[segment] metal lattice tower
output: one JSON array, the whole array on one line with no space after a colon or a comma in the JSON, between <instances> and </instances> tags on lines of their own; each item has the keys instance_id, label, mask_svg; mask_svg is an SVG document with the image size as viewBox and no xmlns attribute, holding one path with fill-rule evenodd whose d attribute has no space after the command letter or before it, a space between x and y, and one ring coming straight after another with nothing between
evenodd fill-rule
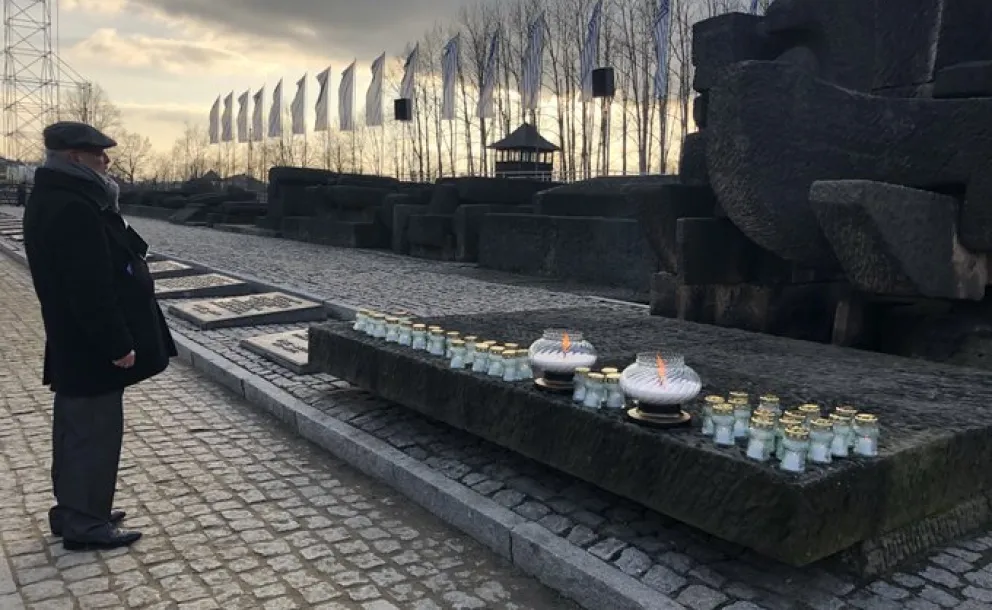
<instances>
[{"instance_id":1,"label":"metal lattice tower","mask_svg":"<svg viewBox=\"0 0 992 610\"><path fill-rule=\"evenodd\" d=\"M4 45L3 50L3 156L9 159L32 162L42 159L41 132L46 125L55 121L58 113L59 70L60 64L57 54L57 40L52 38L53 8L57 0L3 0Z\"/></svg>"}]
</instances>

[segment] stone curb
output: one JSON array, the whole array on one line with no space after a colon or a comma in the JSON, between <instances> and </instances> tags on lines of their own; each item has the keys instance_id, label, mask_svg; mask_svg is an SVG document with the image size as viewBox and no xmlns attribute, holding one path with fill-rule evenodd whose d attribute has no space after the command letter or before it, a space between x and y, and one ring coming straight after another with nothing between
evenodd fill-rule
<instances>
[{"instance_id":1,"label":"stone curb","mask_svg":"<svg viewBox=\"0 0 992 610\"><path fill-rule=\"evenodd\" d=\"M180 360L280 421L295 434L319 446L365 474L383 481L450 525L468 534L531 576L589 610L677 610L685 607L634 578L590 555L504 507L431 469L380 439L322 413L269 382L196 343L182 331L172 330ZM21 264L27 263L24 256L0 242L0 250ZM173 260L201 269L210 268L169 256ZM294 290L296 297L313 298ZM340 390L344 394L360 390ZM246 281L250 279L230 274Z\"/></svg>"}]
</instances>

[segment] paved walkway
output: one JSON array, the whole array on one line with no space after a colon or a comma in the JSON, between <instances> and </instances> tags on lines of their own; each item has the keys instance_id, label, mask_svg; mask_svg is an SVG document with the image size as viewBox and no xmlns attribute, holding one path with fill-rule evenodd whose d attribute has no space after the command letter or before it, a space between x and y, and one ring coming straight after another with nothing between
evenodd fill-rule
<instances>
[{"instance_id":1,"label":"paved walkway","mask_svg":"<svg viewBox=\"0 0 992 610\"><path fill-rule=\"evenodd\" d=\"M28 276L23 269L0 254L0 474L0 608L169 608L360 609L364 610L466 608L575 608L572 604L522 574L471 539L451 529L389 489L281 430L276 424L178 363L165 374L128 391L126 398L126 431L117 506L130 513L125 525L142 529L146 536L130 550L67 554L47 530L45 513L50 505L50 393L39 384L43 330Z\"/></svg>"}]
</instances>

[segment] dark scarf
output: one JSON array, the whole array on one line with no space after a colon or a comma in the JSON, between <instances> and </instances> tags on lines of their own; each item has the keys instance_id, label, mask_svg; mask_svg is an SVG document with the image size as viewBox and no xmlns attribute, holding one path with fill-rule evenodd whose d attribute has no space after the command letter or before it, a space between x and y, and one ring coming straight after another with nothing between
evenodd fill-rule
<instances>
[{"instance_id":1,"label":"dark scarf","mask_svg":"<svg viewBox=\"0 0 992 610\"><path fill-rule=\"evenodd\" d=\"M120 215L119 198L119 185L110 177L99 173L85 165L67 160L61 155L52 151L47 151L44 167L99 184L105 191L107 195L106 201L100 205L102 209L110 209Z\"/></svg>"}]
</instances>

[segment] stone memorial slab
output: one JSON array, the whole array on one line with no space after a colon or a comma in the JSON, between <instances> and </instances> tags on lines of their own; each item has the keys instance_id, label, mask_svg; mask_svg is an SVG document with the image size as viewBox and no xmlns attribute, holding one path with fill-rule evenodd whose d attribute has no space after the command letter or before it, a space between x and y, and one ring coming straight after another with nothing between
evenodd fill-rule
<instances>
[{"instance_id":1,"label":"stone memorial slab","mask_svg":"<svg viewBox=\"0 0 992 610\"><path fill-rule=\"evenodd\" d=\"M314 373L315 369L310 362L309 358L308 339L309 334L307 329L292 331L252 337L240 341L242 347L300 375Z\"/></svg>"},{"instance_id":2,"label":"stone memorial slab","mask_svg":"<svg viewBox=\"0 0 992 610\"><path fill-rule=\"evenodd\" d=\"M310 328L310 360L321 370L373 393L557 469L714 535L794 566L803 566L834 555L862 575L883 572L992 520L987 498L992 494L992 407L992 373L604 308L592 307L448 317L429 321L449 330L527 346L546 328L580 329L598 351L597 367L627 367L639 353L663 350L682 354L703 379L703 395L743 390L755 398L762 393L778 394L785 409L816 402L824 414L840 404L878 415L882 431L878 458L840 458L827 465L809 464L801 475L782 471L777 461L757 462L746 458L743 445L718 447L698 429L701 397L684 406L696 419L690 427L657 431L628 422L620 409L587 409L575 406L569 396L543 392L531 382L506 383L475 372L450 370L447 361L366 336L337 321Z\"/></svg>"},{"instance_id":3,"label":"stone memorial slab","mask_svg":"<svg viewBox=\"0 0 992 610\"><path fill-rule=\"evenodd\" d=\"M279 292L265 293L176 304L169 307L170 313L195 325L204 330L220 328L269 324L288 324L304 322L319 321L326 319L326 313L323 304Z\"/></svg>"},{"instance_id":4,"label":"stone memorial slab","mask_svg":"<svg viewBox=\"0 0 992 610\"><path fill-rule=\"evenodd\" d=\"M149 272L155 280L191 276L201 274L202 272L188 265L174 261L168 260L155 260L153 261L148 261Z\"/></svg>"},{"instance_id":5,"label":"stone memorial slab","mask_svg":"<svg viewBox=\"0 0 992 610\"><path fill-rule=\"evenodd\" d=\"M175 277L155 280L156 296L160 299L225 297L245 295L254 292L254 288L248 283L238 279L214 273L182 277Z\"/></svg>"}]
</instances>

